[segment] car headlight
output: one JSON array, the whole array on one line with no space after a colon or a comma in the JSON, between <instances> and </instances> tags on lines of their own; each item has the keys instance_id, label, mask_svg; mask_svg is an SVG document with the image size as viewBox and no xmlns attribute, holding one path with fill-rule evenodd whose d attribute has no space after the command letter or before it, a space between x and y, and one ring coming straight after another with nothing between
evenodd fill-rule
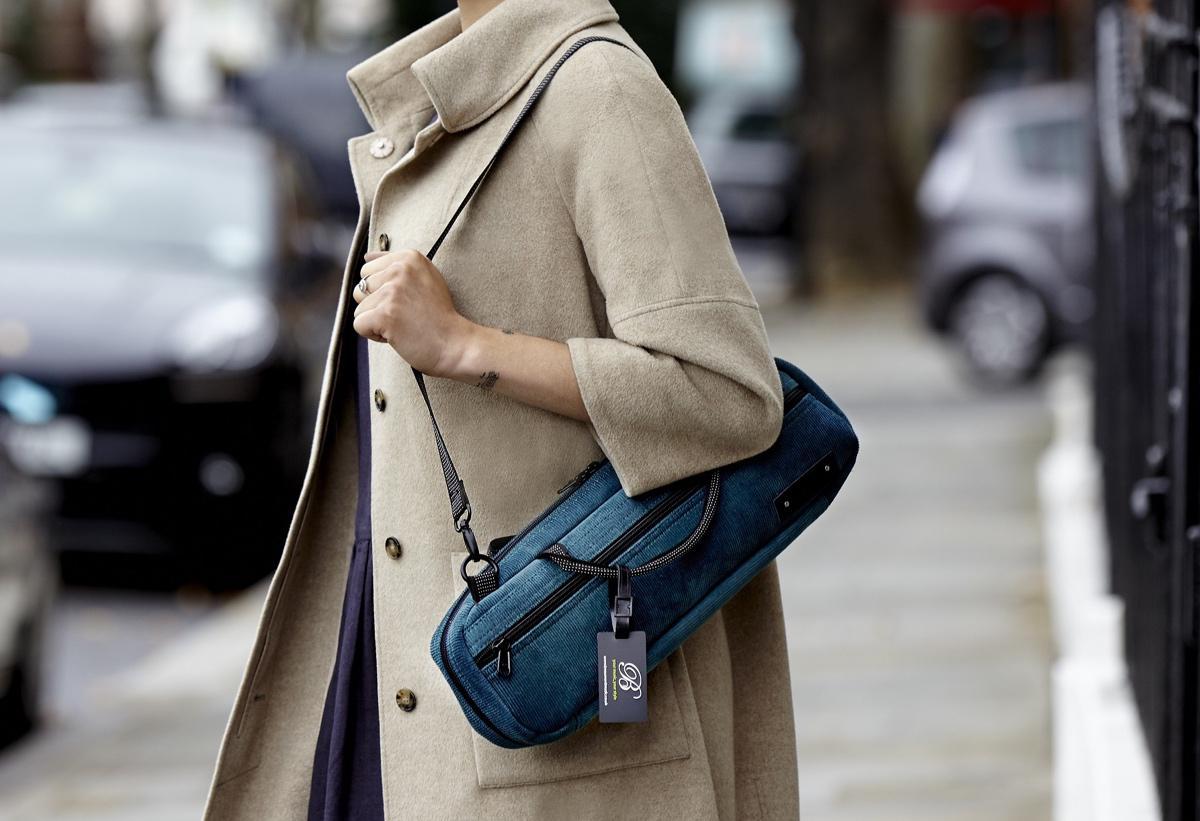
<instances>
[{"instance_id":1,"label":"car headlight","mask_svg":"<svg viewBox=\"0 0 1200 821\"><path fill-rule=\"evenodd\" d=\"M207 372L250 369L264 362L275 347L279 331L279 317L272 304L262 297L246 296L230 299L198 310L186 318L176 329L173 339L176 361L181 368L191 372Z\"/></svg>"},{"instance_id":2,"label":"car headlight","mask_svg":"<svg viewBox=\"0 0 1200 821\"><path fill-rule=\"evenodd\" d=\"M36 382L16 374L8 374L0 377L0 412L5 413L18 423L31 424L45 423L56 415L58 403L51 391Z\"/></svg>"}]
</instances>

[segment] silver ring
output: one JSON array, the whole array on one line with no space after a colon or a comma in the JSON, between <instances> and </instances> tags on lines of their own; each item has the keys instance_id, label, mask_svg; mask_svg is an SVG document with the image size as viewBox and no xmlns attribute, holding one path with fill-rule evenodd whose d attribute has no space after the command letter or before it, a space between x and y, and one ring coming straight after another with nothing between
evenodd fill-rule
<instances>
[{"instance_id":1,"label":"silver ring","mask_svg":"<svg viewBox=\"0 0 1200 821\"><path fill-rule=\"evenodd\" d=\"M370 293L368 285L368 277L363 277L365 278L361 278L358 287L365 295Z\"/></svg>"}]
</instances>

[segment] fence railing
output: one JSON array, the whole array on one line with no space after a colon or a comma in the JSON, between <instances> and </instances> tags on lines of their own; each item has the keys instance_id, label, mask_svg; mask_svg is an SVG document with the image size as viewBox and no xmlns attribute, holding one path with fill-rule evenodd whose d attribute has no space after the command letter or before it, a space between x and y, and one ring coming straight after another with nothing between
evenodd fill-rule
<instances>
[{"instance_id":1,"label":"fence railing","mask_svg":"<svg viewBox=\"0 0 1200 821\"><path fill-rule=\"evenodd\" d=\"M1197 803L1197 584L1200 537L1200 342L1194 330L1200 311L1200 282L1197 278L1197 37L1197 0L1151 0L1137 5L1111 2L1096 9L1094 54L1098 150L1097 219L1098 223L1097 312L1093 335L1096 381L1096 435L1104 472L1104 505L1110 545L1112 586L1125 603L1125 647L1132 685L1154 767L1165 820L1200 819Z\"/></svg>"}]
</instances>

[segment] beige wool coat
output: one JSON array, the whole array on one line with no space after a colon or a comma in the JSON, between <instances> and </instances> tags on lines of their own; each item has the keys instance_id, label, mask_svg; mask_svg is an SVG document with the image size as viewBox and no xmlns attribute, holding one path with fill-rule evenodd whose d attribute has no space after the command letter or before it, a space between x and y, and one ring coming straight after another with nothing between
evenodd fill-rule
<instances>
[{"instance_id":1,"label":"beige wool coat","mask_svg":"<svg viewBox=\"0 0 1200 821\"><path fill-rule=\"evenodd\" d=\"M556 490L593 459L607 456L629 496L758 453L771 445L780 431L783 395L758 306L736 262L708 181L678 106L642 51L593 42L568 61L436 257L460 313L475 322L566 342L591 423L582 423L462 382L428 379L431 401L470 496L480 541L515 532L555 498ZM429 653L434 629L463 586L457 570L466 550L453 525L428 417L409 366L386 344L370 343L371 386L386 400L371 408L373 585L384 802L388 819L795 819L798 815L796 756L786 643L776 566L769 566L649 675L649 723L591 725L559 742L518 751L495 747L473 732ZM455 10L350 69L347 78L373 130L348 143L362 209L354 246L427 249L545 71L576 38L597 33L632 43L607 0L507 0L463 33ZM352 391L353 347L339 342L362 259L347 260L307 474L216 764L205 818L226 821L305 818L312 758L337 642L356 506L357 435ZM403 687L416 694L415 710L399 710L395 694ZM390 536L402 550L384 550Z\"/></svg>"}]
</instances>

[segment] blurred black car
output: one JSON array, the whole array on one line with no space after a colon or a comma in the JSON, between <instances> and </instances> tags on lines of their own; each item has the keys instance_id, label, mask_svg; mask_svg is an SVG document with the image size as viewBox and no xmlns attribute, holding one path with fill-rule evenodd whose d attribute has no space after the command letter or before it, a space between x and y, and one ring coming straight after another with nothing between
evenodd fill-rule
<instances>
[{"instance_id":1,"label":"blurred black car","mask_svg":"<svg viewBox=\"0 0 1200 821\"><path fill-rule=\"evenodd\" d=\"M315 189L325 215L345 225L345 244L349 244L359 214L359 203L347 157L347 140L372 130L346 83L346 71L370 55L369 51L322 53L304 51L290 54L240 78L232 94L259 128L303 158L312 175ZM320 117L312 117L312 111L321 111Z\"/></svg>"},{"instance_id":2,"label":"blurred black car","mask_svg":"<svg viewBox=\"0 0 1200 821\"><path fill-rule=\"evenodd\" d=\"M51 529L52 543L65 553L158 554L180 560L184 571L210 583L240 585L262 576L278 557L307 456L313 411L307 350L323 350L332 318L317 319L304 303L311 284L331 271L332 256L313 241L321 235L307 202L302 175L266 138L234 126L173 124L142 118L86 123L14 113L0 120L0 365L0 413L10 416L2 445L16 467L29 475L52 478L59 492Z\"/></svg>"},{"instance_id":3,"label":"blurred black car","mask_svg":"<svg viewBox=\"0 0 1200 821\"><path fill-rule=\"evenodd\" d=\"M1091 208L1089 143L1086 128L1089 98L1082 85L1058 84L988 94L965 103L925 173L917 199L926 224L926 245L921 267L921 302L929 326L955 340L972 371L987 384L1011 384L1032 378L1055 346L1080 338L1093 311L1092 272L1093 224Z\"/></svg>"}]
</instances>

